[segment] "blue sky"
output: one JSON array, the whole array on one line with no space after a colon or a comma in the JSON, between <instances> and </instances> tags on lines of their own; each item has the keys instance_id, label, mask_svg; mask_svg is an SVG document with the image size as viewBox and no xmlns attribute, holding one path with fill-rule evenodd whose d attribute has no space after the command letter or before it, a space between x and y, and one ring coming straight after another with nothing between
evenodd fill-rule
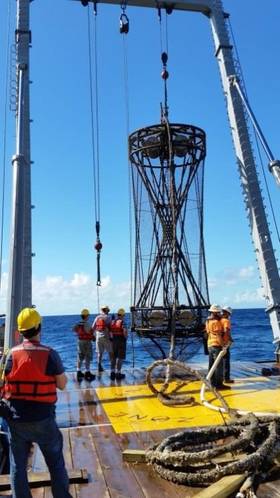
<instances>
[{"instance_id":1,"label":"blue sky","mask_svg":"<svg viewBox=\"0 0 280 498\"><path fill-rule=\"evenodd\" d=\"M31 4L32 47L31 52L31 126L32 176L33 228L33 300L42 314L74 314L86 305L93 313L97 311L96 281L95 226L93 194L87 25L87 10L78 2L67 0L34 0ZM168 17L169 85L170 121L194 124L204 129L207 135L207 152L205 180L205 240L210 296L212 301L238 308L265 306L242 197L239 180L208 19L200 14L176 12ZM99 84L100 138L101 239L103 244L101 264L103 285L100 291L100 299L114 309L120 306L130 307L129 206L125 107L123 73L123 41L118 29L120 6L98 5L97 23ZM226 0L224 9L231 14L231 20L251 104L275 156L280 158L279 135L280 96L279 33L280 3L274 0L263 2ZM131 29L126 39L128 63L130 131L159 122L160 117L159 105L163 97L161 71L159 26L156 9L127 8ZM8 246L11 172L10 159L14 152L14 116L7 112L7 136L3 268L0 301L0 312L4 311L8 261ZM14 18L16 1L0 0L0 61L4 71L0 71L0 176L3 169L3 130L5 103L5 67L7 44L7 16L9 4ZM268 180L275 211L279 212L280 193L269 173Z\"/></svg>"}]
</instances>

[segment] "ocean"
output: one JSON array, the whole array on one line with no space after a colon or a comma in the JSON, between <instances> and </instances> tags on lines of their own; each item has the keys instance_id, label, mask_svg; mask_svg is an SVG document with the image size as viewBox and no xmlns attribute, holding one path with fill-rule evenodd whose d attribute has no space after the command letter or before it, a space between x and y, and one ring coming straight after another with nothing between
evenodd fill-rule
<instances>
[{"instance_id":1,"label":"ocean","mask_svg":"<svg viewBox=\"0 0 280 498\"><path fill-rule=\"evenodd\" d=\"M239 310L234 310L232 317L232 334L234 341L231 351L231 355L232 361L236 360L241 361L249 361L274 360L275 356L274 353L275 347L273 343L273 336L268 317L263 309L241 309ZM76 353L77 345L76 336L72 329L73 325L80 320L79 315L66 315L64 316L47 316L43 318L42 329L42 343L51 346L59 352L66 370L67 371L76 371ZM143 347L141 341L135 333L130 333L127 344L127 357L122 368L130 368L134 366L140 368L151 364L154 360L146 351ZM199 350L187 363L208 362L208 357L204 355L202 345ZM109 367L107 356L105 354L103 363L105 367ZM92 368L94 372L96 368L96 357L94 357ZM92 322L95 315L91 315ZM129 314L126 317L129 322Z\"/></svg>"}]
</instances>

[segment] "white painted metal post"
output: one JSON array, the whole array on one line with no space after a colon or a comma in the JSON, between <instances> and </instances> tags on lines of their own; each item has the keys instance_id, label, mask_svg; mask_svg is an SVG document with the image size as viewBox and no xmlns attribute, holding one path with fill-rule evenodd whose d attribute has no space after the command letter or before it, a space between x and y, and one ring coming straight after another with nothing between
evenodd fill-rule
<instances>
[{"instance_id":1,"label":"white painted metal post","mask_svg":"<svg viewBox=\"0 0 280 498\"><path fill-rule=\"evenodd\" d=\"M223 88L226 99L228 115L237 159L241 183L253 241L265 296L268 305L267 309L270 319L275 341L279 343L280 339L280 282L278 269L272 243L257 173L252 147L250 140L245 111L242 101L237 89L232 83L232 79L238 76L234 60L221 0L212 0L210 19L216 52L216 56L220 70Z\"/></svg>"},{"instance_id":2,"label":"white painted metal post","mask_svg":"<svg viewBox=\"0 0 280 498\"><path fill-rule=\"evenodd\" d=\"M32 305L32 289L31 284L32 274L31 227L31 196L30 173L30 122L29 99L29 51L30 41L29 18L29 0L17 0L17 28L15 34L16 39L17 95L16 138L16 155L12 158L13 172L12 212L10 244L10 254L6 320L5 335L5 348L11 347L14 343L16 324L16 318L19 311L24 307Z\"/></svg>"}]
</instances>

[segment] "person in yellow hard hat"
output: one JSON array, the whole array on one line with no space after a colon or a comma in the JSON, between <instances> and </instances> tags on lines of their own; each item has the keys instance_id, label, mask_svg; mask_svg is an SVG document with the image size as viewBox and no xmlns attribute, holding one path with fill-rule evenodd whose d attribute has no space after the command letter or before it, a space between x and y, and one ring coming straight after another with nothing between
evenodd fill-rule
<instances>
[{"instance_id":1,"label":"person in yellow hard hat","mask_svg":"<svg viewBox=\"0 0 280 498\"><path fill-rule=\"evenodd\" d=\"M102 360L104 352L108 352L110 360L111 362L113 358L112 345L110 341L110 333L111 316L109 316L110 309L109 309L108 305L103 305L100 309L101 313L97 315L92 325L92 329L96 334L96 349L98 365L98 370L100 373L104 371L102 364Z\"/></svg>"},{"instance_id":2,"label":"person in yellow hard hat","mask_svg":"<svg viewBox=\"0 0 280 498\"><path fill-rule=\"evenodd\" d=\"M125 310L122 308L120 308L117 313L117 317L111 321L110 332L112 340L113 352L113 358L111 362L111 380L121 380L125 378L125 374L121 373L122 363L126 356L127 327L124 320L125 314Z\"/></svg>"},{"instance_id":3,"label":"person in yellow hard hat","mask_svg":"<svg viewBox=\"0 0 280 498\"><path fill-rule=\"evenodd\" d=\"M91 381L95 379L95 375L91 373L90 369L90 365L93 357L93 353L92 342L95 338L92 328L89 322L90 311L85 308L81 310L81 320L73 326L73 330L76 332L78 340L77 357L77 379L79 383L83 378L88 381ZM85 363L85 375L82 371L82 367L84 361Z\"/></svg>"},{"instance_id":4,"label":"person in yellow hard hat","mask_svg":"<svg viewBox=\"0 0 280 498\"><path fill-rule=\"evenodd\" d=\"M24 308L17 317L18 331L23 337L23 341L9 351L5 367L5 375L3 389L3 396L10 408L10 414L7 422L10 447L10 473L12 493L13 498L28 498L32 496L29 488L27 474L27 463L32 443L37 443L46 461L51 477L52 494L54 498L72 498L69 492L69 481L65 466L63 454L63 439L55 420L55 405L57 398L57 389L64 390L67 380L62 362L58 353L50 347L40 344L41 316L34 308Z\"/></svg>"}]
</instances>

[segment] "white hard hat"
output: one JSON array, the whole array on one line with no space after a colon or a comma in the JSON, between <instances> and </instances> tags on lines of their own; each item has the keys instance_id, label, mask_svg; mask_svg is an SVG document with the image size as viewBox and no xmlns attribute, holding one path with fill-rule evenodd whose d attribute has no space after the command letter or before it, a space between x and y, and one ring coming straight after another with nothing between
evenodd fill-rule
<instances>
[{"instance_id":1,"label":"white hard hat","mask_svg":"<svg viewBox=\"0 0 280 498\"><path fill-rule=\"evenodd\" d=\"M219 305L216 304L212 304L209 309L209 312L215 313L219 313L223 310L222 309Z\"/></svg>"},{"instance_id":2,"label":"white hard hat","mask_svg":"<svg viewBox=\"0 0 280 498\"><path fill-rule=\"evenodd\" d=\"M222 311L225 311L229 313L230 314L232 314L232 310L233 311L231 307L227 306L226 307L222 307Z\"/></svg>"},{"instance_id":3,"label":"white hard hat","mask_svg":"<svg viewBox=\"0 0 280 498\"><path fill-rule=\"evenodd\" d=\"M102 310L100 311L107 310L108 310L109 313L110 309L108 305L102 305L100 309Z\"/></svg>"}]
</instances>

